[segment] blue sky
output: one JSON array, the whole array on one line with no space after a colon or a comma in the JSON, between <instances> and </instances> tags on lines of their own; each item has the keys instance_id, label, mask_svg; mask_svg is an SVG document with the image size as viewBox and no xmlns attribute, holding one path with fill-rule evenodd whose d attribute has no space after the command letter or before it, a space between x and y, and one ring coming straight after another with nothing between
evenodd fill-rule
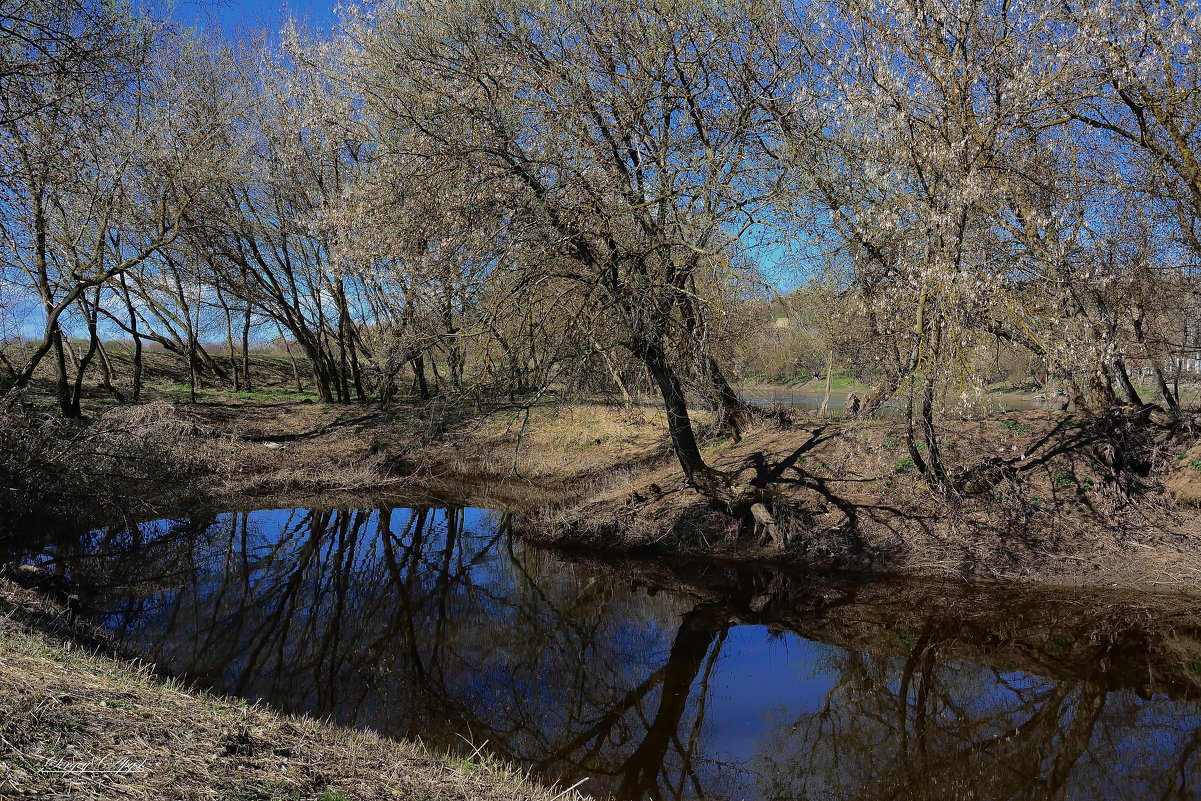
<instances>
[{"instance_id":1,"label":"blue sky","mask_svg":"<svg viewBox=\"0 0 1201 801\"><path fill-rule=\"evenodd\" d=\"M239 34L264 29L271 31L278 30L280 19L294 16L316 28L328 28L334 19L333 9L336 3L331 0L181 0L175 7L174 18L186 25L197 24L206 28L217 26L228 36L233 37Z\"/></svg>"}]
</instances>

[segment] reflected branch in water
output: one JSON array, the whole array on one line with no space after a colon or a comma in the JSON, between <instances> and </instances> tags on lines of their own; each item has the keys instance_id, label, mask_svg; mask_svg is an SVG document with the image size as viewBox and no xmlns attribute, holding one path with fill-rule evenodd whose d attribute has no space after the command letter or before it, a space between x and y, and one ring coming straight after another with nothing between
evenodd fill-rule
<instances>
[{"instance_id":1,"label":"reflected branch in water","mask_svg":"<svg viewBox=\"0 0 1201 801\"><path fill-rule=\"evenodd\" d=\"M506 536L506 519L477 509L263 509L144 524L135 532L93 531L30 556L78 585L104 626L169 669L217 689L399 736L419 735L436 747L462 747L461 733L550 779L570 783L590 775L589 792L635 798L1093 798L1198 798L1201 706L1201 618L1194 600L907 582L875 582L716 564L575 562Z\"/></svg>"}]
</instances>

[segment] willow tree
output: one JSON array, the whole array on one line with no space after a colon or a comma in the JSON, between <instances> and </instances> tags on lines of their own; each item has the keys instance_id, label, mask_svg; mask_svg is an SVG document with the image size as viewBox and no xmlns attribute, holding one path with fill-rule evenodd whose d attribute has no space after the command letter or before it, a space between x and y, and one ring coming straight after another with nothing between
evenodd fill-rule
<instances>
[{"instance_id":1,"label":"willow tree","mask_svg":"<svg viewBox=\"0 0 1201 801\"><path fill-rule=\"evenodd\" d=\"M5 8L0 21L0 230L3 241L3 279L6 291L36 297L42 316L42 335L22 365L13 368L12 383L18 388L28 384L45 355L54 351L58 400L65 416L74 412L60 320L84 293L104 282L114 265L80 265L57 247L91 241L97 220L109 220L121 202L118 188L127 170L115 168L129 152L121 149L128 132L128 106L121 102L137 84L148 50L135 22L116 8L83 2L33 5L16 9Z\"/></svg>"},{"instance_id":2,"label":"willow tree","mask_svg":"<svg viewBox=\"0 0 1201 801\"><path fill-rule=\"evenodd\" d=\"M457 0L408 3L360 19L352 31L362 48L363 79L373 112L407 135L398 141L435 174L451 165L470 165L476 194L497 194L512 204L505 229L506 243L521 258L505 259L503 268L521 275L520 285L551 278L571 287L574 298L565 306L589 309L578 321L603 317L612 325L602 331L646 368L663 400L674 451L690 485L712 495L730 498L726 478L706 464L697 444L682 376L704 352L707 308L698 289L713 273L728 270L733 245L775 213L775 172L765 153L772 123L758 99L786 89L784 75L764 72L779 14L772 6L701 0L661 5L603 2L583 4ZM706 358L701 366L713 377L720 375L718 362Z\"/></svg>"},{"instance_id":3,"label":"willow tree","mask_svg":"<svg viewBox=\"0 0 1201 801\"><path fill-rule=\"evenodd\" d=\"M287 26L279 43L260 43L230 63L238 79L229 82L237 97L237 112L225 142L246 154L243 172L207 191L189 216L188 245L209 266L211 284L220 285L224 293L285 329L306 355L314 374L316 392L324 402L365 400L360 330L363 320L359 275L339 254L326 218L337 214L345 194L356 180L370 142L351 94L345 90L325 57L329 43L309 38L293 26Z\"/></svg>"},{"instance_id":4,"label":"willow tree","mask_svg":"<svg viewBox=\"0 0 1201 801\"><path fill-rule=\"evenodd\" d=\"M936 402L948 379L960 379L962 392L970 389L969 360L998 296L1005 292L1005 267L992 262L980 244L1004 198L1012 173L1006 168L1010 145L1023 126L1020 109L1039 102L1040 74L1032 71L1010 44L1038 31L1043 22L1037 12L1013 13L978 0L949 4L933 0L835 1L799 8L793 23L817 52L819 74L802 88L814 101L776 108L790 141L785 152L800 206L811 211L810 230L842 272L857 313L874 333L883 381L867 396L862 413L870 413L903 387L909 387L910 455L936 493L952 493L952 482L942 462L935 424Z\"/></svg>"}]
</instances>

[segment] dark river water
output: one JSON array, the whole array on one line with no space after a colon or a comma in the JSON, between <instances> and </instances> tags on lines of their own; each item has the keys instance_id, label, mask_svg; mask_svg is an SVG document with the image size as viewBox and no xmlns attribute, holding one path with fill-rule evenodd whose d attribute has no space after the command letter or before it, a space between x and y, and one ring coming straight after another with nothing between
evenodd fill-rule
<instances>
[{"instance_id":1,"label":"dark river water","mask_svg":"<svg viewBox=\"0 0 1201 801\"><path fill-rule=\"evenodd\" d=\"M116 637L172 673L227 693L462 752L482 747L563 786L576 783L598 797L693 799L1201 799L1201 609L1193 598L1105 595L925 582L863 581L709 564L575 562L509 538L503 515L476 509L268 509L147 523L134 528L94 531L25 555L78 586L83 604Z\"/></svg>"}]
</instances>

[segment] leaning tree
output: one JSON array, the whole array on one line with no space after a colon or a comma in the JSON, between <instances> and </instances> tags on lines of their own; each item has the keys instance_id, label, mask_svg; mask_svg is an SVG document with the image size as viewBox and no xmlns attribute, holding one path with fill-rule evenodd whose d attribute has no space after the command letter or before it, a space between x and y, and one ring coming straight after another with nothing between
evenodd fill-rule
<instances>
[{"instance_id":1,"label":"leaning tree","mask_svg":"<svg viewBox=\"0 0 1201 801\"><path fill-rule=\"evenodd\" d=\"M430 174L454 165L471 165L477 195L503 195L511 205L504 236L519 258L505 260L505 269L521 271L523 287L543 278L572 287L563 307L589 310L571 317L580 325L603 319L605 326L570 335L623 348L647 370L665 405L672 446L689 484L710 495L731 500L729 483L702 458L690 416L684 376L695 368L727 407L738 402L706 344L709 289L722 272L733 270L735 246L749 234L759 234L779 209L774 163L769 157L772 123L761 98L788 92L787 72L763 69L771 62L779 8L763 3L736 4L710 0L663 5L605 2L584 4L458 0L448 3L414 2L363 17L350 27L359 46L365 95L387 128L403 132L394 145L423 160ZM381 136L382 149L395 146Z\"/></svg>"}]
</instances>

